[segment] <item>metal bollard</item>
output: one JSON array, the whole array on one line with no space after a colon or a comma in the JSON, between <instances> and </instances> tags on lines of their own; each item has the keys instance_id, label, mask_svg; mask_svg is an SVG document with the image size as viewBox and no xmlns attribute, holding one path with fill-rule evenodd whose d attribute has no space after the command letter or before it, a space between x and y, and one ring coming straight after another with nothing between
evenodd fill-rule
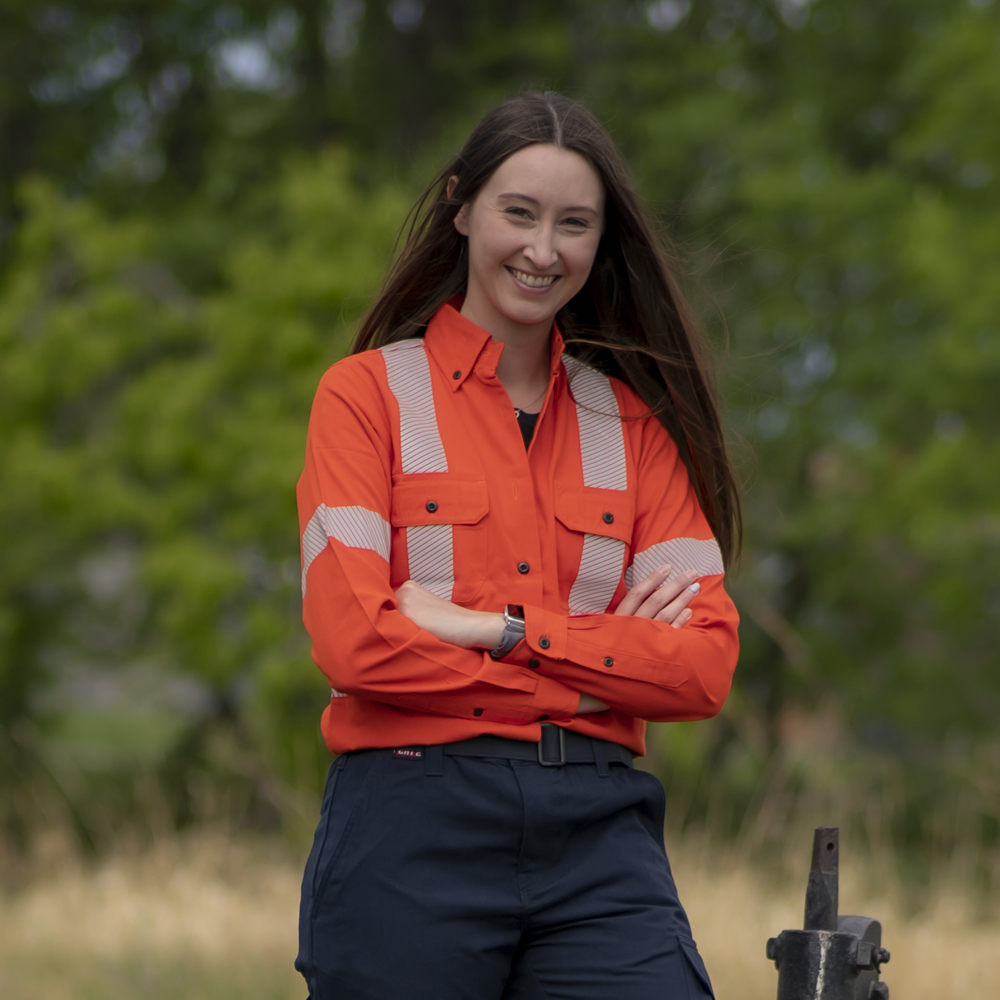
<instances>
[{"instance_id":1,"label":"metal bollard","mask_svg":"<svg viewBox=\"0 0 1000 1000\"><path fill-rule=\"evenodd\" d=\"M767 942L766 956L773 960L779 973L777 1000L889 1000L888 985L879 981L880 967L889 961L890 955L881 945L881 923L873 918L858 916L838 916L839 872L839 828L821 827L815 830L812 861L806 895L804 930L785 930Z\"/></svg>"}]
</instances>

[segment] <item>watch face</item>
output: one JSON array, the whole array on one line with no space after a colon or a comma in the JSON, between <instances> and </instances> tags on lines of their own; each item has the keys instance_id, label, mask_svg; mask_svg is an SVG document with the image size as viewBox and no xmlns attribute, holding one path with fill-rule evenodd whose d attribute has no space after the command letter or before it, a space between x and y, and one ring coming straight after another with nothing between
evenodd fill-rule
<instances>
[{"instance_id":1,"label":"watch face","mask_svg":"<svg viewBox=\"0 0 1000 1000\"><path fill-rule=\"evenodd\" d=\"M507 605L506 610L509 616L518 618L524 620L524 613L523 606L515 605Z\"/></svg>"}]
</instances>

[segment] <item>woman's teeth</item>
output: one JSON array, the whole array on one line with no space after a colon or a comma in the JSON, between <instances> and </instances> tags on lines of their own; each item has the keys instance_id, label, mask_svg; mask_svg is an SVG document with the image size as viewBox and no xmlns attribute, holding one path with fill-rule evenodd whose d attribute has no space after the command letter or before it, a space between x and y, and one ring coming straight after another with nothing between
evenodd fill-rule
<instances>
[{"instance_id":1,"label":"woman's teeth","mask_svg":"<svg viewBox=\"0 0 1000 1000\"><path fill-rule=\"evenodd\" d=\"M516 279L530 287L548 287L555 279L557 275L547 276L534 276L513 268L510 268L511 273Z\"/></svg>"}]
</instances>

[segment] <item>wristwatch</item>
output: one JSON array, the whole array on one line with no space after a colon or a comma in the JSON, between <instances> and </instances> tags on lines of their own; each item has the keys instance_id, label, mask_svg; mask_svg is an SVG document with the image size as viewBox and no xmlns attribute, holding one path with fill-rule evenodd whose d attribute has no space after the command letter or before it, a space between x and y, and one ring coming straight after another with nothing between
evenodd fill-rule
<instances>
[{"instance_id":1,"label":"wristwatch","mask_svg":"<svg viewBox=\"0 0 1000 1000\"><path fill-rule=\"evenodd\" d=\"M498 645L489 654L495 659L501 659L510 653L513 649L526 636L526 628L523 607L515 605L507 605L503 610L504 628Z\"/></svg>"}]
</instances>

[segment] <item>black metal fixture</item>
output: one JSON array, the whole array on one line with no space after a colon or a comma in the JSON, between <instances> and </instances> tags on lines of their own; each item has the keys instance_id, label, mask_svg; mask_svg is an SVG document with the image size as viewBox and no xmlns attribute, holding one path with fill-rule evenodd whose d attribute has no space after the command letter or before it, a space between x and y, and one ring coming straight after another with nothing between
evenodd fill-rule
<instances>
[{"instance_id":1,"label":"black metal fixture","mask_svg":"<svg viewBox=\"0 0 1000 1000\"><path fill-rule=\"evenodd\" d=\"M889 961L890 955L881 945L881 923L876 919L860 916L838 916L839 872L839 828L821 827L815 830L811 868L807 885L804 930L785 930L767 942L766 956L773 960L779 973L777 1000L889 1000L888 985L879 981L880 967Z\"/></svg>"}]
</instances>

